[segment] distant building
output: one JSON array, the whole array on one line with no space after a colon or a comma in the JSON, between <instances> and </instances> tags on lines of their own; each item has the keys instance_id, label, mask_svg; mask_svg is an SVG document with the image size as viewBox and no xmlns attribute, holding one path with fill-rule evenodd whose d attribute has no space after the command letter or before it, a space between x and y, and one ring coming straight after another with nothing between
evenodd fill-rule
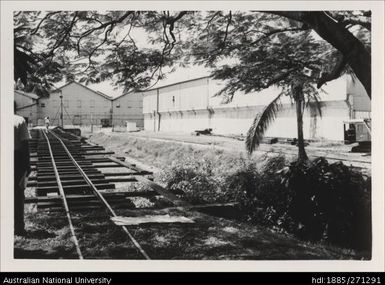
<instances>
[{"instance_id":1,"label":"distant building","mask_svg":"<svg viewBox=\"0 0 385 285\"><path fill-rule=\"evenodd\" d=\"M64 125L80 125L101 124L101 119L112 119L112 98L100 92L97 92L81 84L75 82L71 82L50 93L49 97L45 98L40 98L39 103L41 121L45 116L49 116L52 125L60 125L61 101L60 97L62 94L63 106L63 117Z\"/></svg>"},{"instance_id":2,"label":"distant building","mask_svg":"<svg viewBox=\"0 0 385 285\"><path fill-rule=\"evenodd\" d=\"M32 125L44 125L43 118L49 116L51 125L61 125L60 115L63 111L63 120L64 125L73 125L77 126L86 125L101 125L103 120L107 120L109 125L120 126L126 126L126 122L135 123L138 128L143 128L144 124L142 107L143 101L143 93L125 93L118 97L113 98L99 91L95 91L77 82L71 82L51 92L49 96L40 98L34 94L15 90L15 99L19 110L19 114L27 118ZM63 104L63 110L61 110L61 100Z\"/></svg>"},{"instance_id":3,"label":"distant building","mask_svg":"<svg viewBox=\"0 0 385 285\"><path fill-rule=\"evenodd\" d=\"M16 105L16 113L21 116L22 116L27 119L29 125L36 125L38 120L39 114L39 107L38 109L39 102L39 98L36 94L23 92L24 91L15 90L14 93L14 98Z\"/></svg>"},{"instance_id":4,"label":"distant building","mask_svg":"<svg viewBox=\"0 0 385 285\"><path fill-rule=\"evenodd\" d=\"M119 96L113 99L112 98L113 118L113 122L112 122L114 126L126 126L126 122L132 122L136 123L136 127L143 129L144 125L143 108L143 93L139 92L132 92L130 93L126 93Z\"/></svg>"},{"instance_id":5,"label":"distant building","mask_svg":"<svg viewBox=\"0 0 385 285\"><path fill-rule=\"evenodd\" d=\"M224 87L223 82L216 81L207 76L160 87L144 92L143 104L144 122L144 130L155 131L167 131L188 132L210 128L217 134L246 134L256 115L279 94L280 90L273 86L260 92L254 92L247 94L240 92L236 93L232 102L228 104L222 104L222 98L213 96ZM328 93L321 95L322 117L310 109L305 109L304 118L304 133L305 139L321 140L321 139L342 141L344 138L343 121L358 116L370 117L370 101L364 89L358 80L354 81L347 77L342 77L329 83L322 88ZM284 97L282 101L282 108L277 117L265 135L269 137L290 138L297 137L296 115L295 107L288 97Z\"/></svg>"}]
</instances>

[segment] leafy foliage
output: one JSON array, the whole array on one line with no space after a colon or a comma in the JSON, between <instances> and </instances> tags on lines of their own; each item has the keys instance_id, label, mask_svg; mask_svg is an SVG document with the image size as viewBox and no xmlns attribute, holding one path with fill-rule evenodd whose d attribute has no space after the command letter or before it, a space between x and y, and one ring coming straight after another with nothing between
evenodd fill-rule
<instances>
[{"instance_id":1,"label":"leafy foliage","mask_svg":"<svg viewBox=\"0 0 385 285\"><path fill-rule=\"evenodd\" d=\"M280 93L272 102L267 105L261 113L256 116L252 124L247 133L245 142L247 151L251 154L260 143L263 137L263 135L268 128L272 121L275 119L276 115L280 108L279 98L284 94Z\"/></svg>"},{"instance_id":2,"label":"leafy foliage","mask_svg":"<svg viewBox=\"0 0 385 285\"><path fill-rule=\"evenodd\" d=\"M243 218L250 222L266 226L275 230L291 233L304 240L319 241L325 241L345 247L367 250L371 248L371 178L364 176L359 172L340 163L329 164L323 157L305 163L298 161L289 163L282 155L268 159L262 168L257 168L255 162L245 161L230 171L226 172L218 172L210 161L187 160L182 163L175 163L166 172L164 176L167 187L173 190L183 190L190 201L194 203L207 203L235 201L239 202Z\"/></svg>"},{"instance_id":3,"label":"leafy foliage","mask_svg":"<svg viewBox=\"0 0 385 285\"><path fill-rule=\"evenodd\" d=\"M342 162L329 164L324 158L319 158L307 164L298 162L292 163L284 176L285 187L292 193L292 199L288 213L293 219L296 225L294 232L298 235L304 238L314 240L325 239L335 244L359 248L370 248L371 240L371 187L370 178L365 177L360 173L340 163Z\"/></svg>"},{"instance_id":4,"label":"leafy foliage","mask_svg":"<svg viewBox=\"0 0 385 285\"><path fill-rule=\"evenodd\" d=\"M225 92L231 95L236 90L257 90L274 81L279 82L279 78L285 71L281 64L276 68L276 58L281 55L287 66L287 59L292 59L287 69L292 74L292 67L300 70L305 66L316 70L321 60L324 65L323 69L327 70L336 51L330 45L323 43L326 48L318 49L322 44L309 37L310 27L297 21L268 12L208 11L110 11L106 12L88 11L51 11L41 12L21 11L14 15L15 33L15 82L19 79L26 85L28 81L42 90L50 88L52 83L62 80L80 80L85 83L92 83L110 79L113 83L126 87L126 91L147 88L166 76L162 68L167 67L192 63L202 63L219 69L213 74L218 79L232 79ZM355 27L366 45L370 47L370 37L368 31L370 27L370 13L360 11L330 12L330 15L349 28ZM241 62L238 68L230 65L219 68L227 58L235 58ZM143 40L137 40L139 32ZM299 44L305 37L309 38ZM324 54L325 49L330 52ZM273 77L269 75L275 73Z\"/></svg>"}]
</instances>

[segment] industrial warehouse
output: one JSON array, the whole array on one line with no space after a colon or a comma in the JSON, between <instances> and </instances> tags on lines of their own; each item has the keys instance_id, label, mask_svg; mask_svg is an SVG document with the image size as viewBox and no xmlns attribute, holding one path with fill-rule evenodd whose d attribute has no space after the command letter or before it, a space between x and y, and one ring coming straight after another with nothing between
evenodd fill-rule
<instances>
[{"instance_id":1,"label":"industrial warehouse","mask_svg":"<svg viewBox=\"0 0 385 285\"><path fill-rule=\"evenodd\" d=\"M138 128L143 128L142 97L140 93L135 93L123 94L119 97L113 98L101 92L95 91L81 84L74 82L70 82L50 93L49 97L42 97L40 99L37 95L16 90L15 93L15 100L19 114L26 118L31 126L44 125L43 119L47 116L51 118L52 124L61 125L73 125L77 126L88 125L99 125L106 124L108 127L112 123L116 125L125 125L127 121L135 123Z\"/></svg>"},{"instance_id":2,"label":"industrial warehouse","mask_svg":"<svg viewBox=\"0 0 385 285\"><path fill-rule=\"evenodd\" d=\"M273 87L262 91L245 94L237 93L231 103L223 104L223 98L214 96L223 88L223 83L213 80L209 77L203 77L175 83L168 85L161 84L157 87L147 91L126 93L114 98L75 82L71 82L52 92L48 98L39 98L34 94L26 93L16 90L15 99L19 114L25 117L32 126L43 125L43 117L50 116L52 124L59 125L61 112L63 116L63 124L67 126L85 126L89 125L122 126L129 124L134 124L134 128L157 132L192 132L196 130L211 129L213 133L224 135L245 135L256 115L261 112L280 92L278 88ZM346 76L327 84L321 97L321 115L310 108L306 109L304 115L304 138L310 140L321 140L344 141L344 122L354 119L371 119L370 101L361 83ZM296 127L295 106L288 97L281 100L282 107L272 125L266 133L266 137L289 138L296 138Z\"/></svg>"},{"instance_id":3,"label":"industrial warehouse","mask_svg":"<svg viewBox=\"0 0 385 285\"><path fill-rule=\"evenodd\" d=\"M376 258L378 229L372 212L378 209L372 187L372 162L377 160L378 111L372 100L379 102L378 76L371 73L371 11L282 11L234 10L214 11L78 10L23 10L12 12L14 41L13 80L8 88L14 104L13 125L14 136L5 138L13 147L13 172L6 164L2 171L13 187L5 189L14 199L6 205L12 213L5 215L11 241L6 254L16 261L31 262L35 260L70 260L69 269L80 260L111 261L116 270L128 270L131 263L146 267L148 260L202 261L270 261L343 261L370 262ZM12 157L7 151L2 157Z\"/></svg>"}]
</instances>

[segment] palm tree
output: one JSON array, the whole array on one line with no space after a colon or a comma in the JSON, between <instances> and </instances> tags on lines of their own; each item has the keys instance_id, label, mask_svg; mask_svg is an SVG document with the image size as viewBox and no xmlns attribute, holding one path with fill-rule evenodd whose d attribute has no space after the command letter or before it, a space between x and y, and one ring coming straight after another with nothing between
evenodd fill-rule
<instances>
[{"instance_id":1,"label":"palm tree","mask_svg":"<svg viewBox=\"0 0 385 285\"><path fill-rule=\"evenodd\" d=\"M292 97L295 103L296 107L298 145L298 157L299 161L304 161L309 160L305 150L303 131L303 115L305 107L316 108L319 115L322 116L321 107L318 96L316 92L306 92L307 98L307 103L305 100L305 96L304 91L311 91L314 87L302 78L298 77L292 80L289 93L283 91L268 104L261 113L257 114L246 136L246 149L251 154L259 145L263 138L266 131L276 117L281 108L280 100L284 94Z\"/></svg>"}]
</instances>

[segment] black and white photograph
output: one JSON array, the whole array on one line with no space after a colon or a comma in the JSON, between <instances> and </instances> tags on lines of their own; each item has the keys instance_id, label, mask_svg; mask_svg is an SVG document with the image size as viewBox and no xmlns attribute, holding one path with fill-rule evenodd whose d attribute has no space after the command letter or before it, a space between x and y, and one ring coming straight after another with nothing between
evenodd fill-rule
<instances>
[{"instance_id":1,"label":"black and white photograph","mask_svg":"<svg viewBox=\"0 0 385 285\"><path fill-rule=\"evenodd\" d=\"M203 2L188 6L168 4L138 7L126 1L116 2L110 8L107 1L66 1L66 7L46 6L40 3L36 8L17 6L11 9L10 26L13 38L6 39L13 50L4 51L2 36L2 60L7 51L10 70L2 68L2 73L8 73L9 94L2 93L2 181L8 180L7 191L1 186L1 200L11 211L2 216L2 230L6 229L12 242L6 249L14 262L45 261L49 263L66 260L76 266L76 260L113 261L233 261L286 262L347 261L383 264L383 219L378 217L378 210L383 211L383 174L373 174L383 167L383 141L383 106L372 104L372 100L383 104L383 66L383 57L372 58L376 42L383 53L383 26L374 25L374 7L384 8L382 1L355 7L320 9L302 2L301 8L281 9L278 1L269 8L266 2L260 8L252 1L239 7L215 0L206 9ZM3 115L7 114L8 133L3 132ZM377 118L371 108L380 108L381 115ZM8 146L7 157L3 155L5 142Z\"/></svg>"}]
</instances>

